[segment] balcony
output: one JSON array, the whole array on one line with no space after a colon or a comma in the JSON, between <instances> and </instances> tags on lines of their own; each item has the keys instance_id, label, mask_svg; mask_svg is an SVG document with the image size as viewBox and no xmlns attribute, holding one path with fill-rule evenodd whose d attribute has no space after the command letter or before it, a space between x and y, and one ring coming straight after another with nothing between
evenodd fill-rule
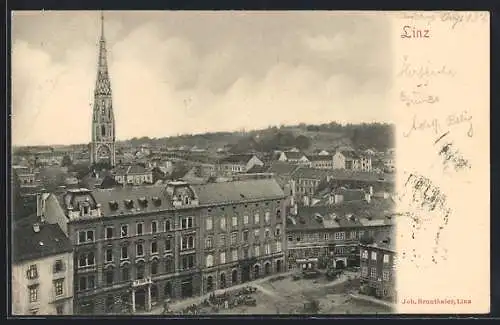
<instances>
[{"instance_id":1,"label":"balcony","mask_svg":"<svg viewBox=\"0 0 500 325\"><path fill-rule=\"evenodd\" d=\"M147 277L143 279L138 279L133 281L132 283L132 287L134 288L143 286L147 285L152 284L152 281L150 277Z\"/></svg>"}]
</instances>

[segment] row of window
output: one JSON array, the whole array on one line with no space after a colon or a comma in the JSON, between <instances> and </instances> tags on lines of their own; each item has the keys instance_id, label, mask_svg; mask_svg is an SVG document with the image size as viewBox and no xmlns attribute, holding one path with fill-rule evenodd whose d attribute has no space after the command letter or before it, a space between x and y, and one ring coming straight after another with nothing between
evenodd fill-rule
<instances>
[{"instance_id":1,"label":"row of window","mask_svg":"<svg viewBox=\"0 0 500 325\"><path fill-rule=\"evenodd\" d=\"M206 230L210 231L214 228L213 221L213 216L209 216L205 218L205 222ZM219 226L221 230L227 230L227 221L225 216L221 216L219 220ZM231 227L237 227L239 222L239 216L231 216ZM265 212L264 217L264 223L267 224L271 223L271 212ZM253 224L260 224L260 214L257 213L253 215ZM246 225L250 223L250 219L249 215L243 215L243 224ZM278 209L276 212L276 218L279 219L281 218L281 211Z\"/></svg>"},{"instance_id":2,"label":"row of window","mask_svg":"<svg viewBox=\"0 0 500 325\"><path fill-rule=\"evenodd\" d=\"M388 270L383 270L382 275L382 279L385 281L389 281L390 279L390 271ZM373 268L370 268L370 278L375 279L377 279L377 270L375 267L371 267ZM362 276L367 277L368 275L368 267L364 266L361 268L361 272Z\"/></svg>"},{"instance_id":3,"label":"row of window","mask_svg":"<svg viewBox=\"0 0 500 325\"><path fill-rule=\"evenodd\" d=\"M236 245L239 243L240 237L238 232L234 232L229 235L230 241L230 245ZM207 236L205 240L205 249L209 249L214 247L214 241L213 236ZM244 230L241 234L241 242L245 243L249 243L249 230ZM223 247L227 245L227 239L225 234L219 234L219 246ZM272 239L272 234L270 229L266 228L264 232L264 239ZM254 242L260 241L260 229L254 229ZM277 237L281 235L281 226L277 224L274 234Z\"/></svg>"},{"instance_id":4,"label":"row of window","mask_svg":"<svg viewBox=\"0 0 500 325\"><path fill-rule=\"evenodd\" d=\"M243 255L239 257L238 249L231 249L231 258L230 262L237 262L240 258L245 259L250 258L249 248L242 248ZM205 263L206 267L213 267L215 262L214 261L214 256L211 254L207 254ZM226 252L219 252L219 264L224 264L230 261L226 261ZM253 253L254 251L253 257L260 257L260 245L255 245L253 248ZM264 255L270 255L272 252L270 243L269 244L264 245ZM275 252L277 253L282 251L281 242L277 241L275 244Z\"/></svg>"},{"instance_id":5,"label":"row of window","mask_svg":"<svg viewBox=\"0 0 500 325\"><path fill-rule=\"evenodd\" d=\"M112 267L105 269L104 274L104 284L108 286L115 283L128 281L132 280L130 263L117 269ZM162 263L158 260L152 261L150 265L150 275L154 276L159 274L162 272L161 268L161 264L164 264L163 273L173 273L175 270L173 258L168 258ZM80 275L76 290L81 291L96 288L96 278L94 274L89 275ZM181 255L180 266L181 271L192 269L196 266L195 254L191 254L182 256ZM136 275L135 273L135 279L144 279L146 276L146 264L143 262L135 264Z\"/></svg>"},{"instance_id":6,"label":"row of window","mask_svg":"<svg viewBox=\"0 0 500 325\"><path fill-rule=\"evenodd\" d=\"M78 242L79 244L83 243L94 242L96 238L95 237L95 230L83 230L78 232ZM194 217L181 217L180 222L181 229L190 229L194 227ZM109 239L118 238L118 237L113 226L105 226L105 239ZM120 231L119 238L125 238L131 235L128 224L124 224L120 226ZM144 222L137 222L135 229L135 235L138 236L146 234L144 224ZM149 233L154 234L160 232L159 227L159 221L152 221ZM165 232L173 230L173 224L171 220L165 220L163 223L163 232Z\"/></svg>"},{"instance_id":7,"label":"row of window","mask_svg":"<svg viewBox=\"0 0 500 325\"><path fill-rule=\"evenodd\" d=\"M361 258L364 259L368 259L369 255L369 254L368 250L363 250L362 255L361 253ZM383 257L383 263L389 263L390 259L390 257L388 254L384 254ZM376 261L377 259L377 252L373 251L371 253L371 260Z\"/></svg>"},{"instance_id":8,"label":"row of window","mask_svg":"<svg viewBox=\"0 0 500 325\"><path fill-rule=\"evenodd\" d=\"M302 241L309 242L316 242L320 240L328 241L332 239L332 234L334 240L355 240L360 239L364 236L365 232L363 229L358 231L343 232L327 233L323 233L321 238L320 234L318 233L303 234L299 234L295 236L291 235L288 236L288 241L293 243L294 239L298 242Z\"/></svg>"},{"instance_id":9,"label":"row of window","mask_svg":"<svg viewBox=\"0 0 500 325\"><path fill-rule=\"evenodd\" d=\"M28 268L26 275L29 280L33 280L38 278L39 276L38 268L36 264L31 264ZM63 261L61 260L56 260L53 265L52 268L52 272L55 273L63 272L65 270L65 266Z\"/></svg>"},{"instance_id":10,"label":"row of window","mask_svg":"<svg viewBox=\"0 0 500 325\"><path fill-rule=\"evenodd\" d=\"M80 267L95 266L95 257L94 252L84 252L79 255L79 261L78 266ZM189 235L181 237L181 249L184 250L195 249L195 239L193 235ZM120 259L123 260L129 259L129 246L121 246L120 251ZM136 257L141 257L145 256L144 243L136 243ZM107 248L104 253L105 257L105 262L113 262L114 256L112 248ZM154 255L159 253L158 242L154 241L150 243L150 254ZM168 237L165 241L164 251L168 252L172 251L172 239Z\"/></svg>"},{"instance_id":11,"label":"row of window","mask_svg":"<svg viewBox=\"0 0 500 325\"><path fill-rule=\"evenodd\" d=\"M29 299L30 303L34 303L38 301L39 297L39 284L35 284L33 285L28 286L29 295ZM60 279L58 279L53 281L54 292L56 297L60 297L64 295L64 278Z\"/></svg>"}]
</instances>

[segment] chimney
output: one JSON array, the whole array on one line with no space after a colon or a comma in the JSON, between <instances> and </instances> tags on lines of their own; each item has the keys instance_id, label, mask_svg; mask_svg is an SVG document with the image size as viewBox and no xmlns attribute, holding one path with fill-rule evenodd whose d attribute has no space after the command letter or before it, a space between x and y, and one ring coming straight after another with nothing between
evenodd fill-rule
<instances>
[{"instance_id":1,"label":"chimney","mask_svg":"<svg viewBox=\"0 0 500 325\"><path fill-rule=\"evenodd\" d=\"M39 233L40 231L40 227L38 223L34 223L36 224L33 224L33 230L35 233Z\"/></svg>"}]
</instances>

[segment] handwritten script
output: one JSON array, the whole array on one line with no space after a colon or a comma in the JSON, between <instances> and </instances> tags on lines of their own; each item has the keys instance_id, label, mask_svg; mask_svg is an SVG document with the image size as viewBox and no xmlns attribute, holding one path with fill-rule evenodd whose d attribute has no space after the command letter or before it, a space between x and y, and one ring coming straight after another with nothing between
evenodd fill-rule
<instances>
[{"instance_id":1,"label":"handwritten script","mask_svg":"<svg viewBox=\"0 0 500 325\"><path fill-rule=\"evenodd\" d=\"M403 58L403 64L401 69L396 76L399 77L426 79L442 76L454 77L457 73L452 69L445 65L441 65L435 66L429 59L426 64L415 64L410 61L409 56L405 55Z\"/></svg>"},{"instance_id":2,"label":"handwritten script","mask_svg":"<svg viewBox=\"0 0 500 325\"><path fill-rule=\"evenodd\" d=\"M449 12L433 12L429 13L423 12L405 12L402 14L402 18L411 22L419 21L430 25L436 22L440 22L444 23L449 24L450 28L454 29L458 26L463 24L480 23L488 23L489 13L487 12L471 12L451 11Z\"/></svg>"},{"instance_id":3,"label":"handwritten script","mask_svg":"<svg viewBox=\"0 0 500 325\"><path fill-rule=\"evenodd\" d=\"M418 114L414 114L411 127L405 132L403 134L404 137L410 137L414 132L423 131L431 131L436 135L443 131L443 125L447 127L451 127L456 126L463 124L467 124L467 131L466 133L468 137L473 137L474 133L472 118L473 117L465 110L458 113L454 113L447 116L444 120L440 120L436 118L425 118L421 119Z\"/></svg>"}]
</instances>

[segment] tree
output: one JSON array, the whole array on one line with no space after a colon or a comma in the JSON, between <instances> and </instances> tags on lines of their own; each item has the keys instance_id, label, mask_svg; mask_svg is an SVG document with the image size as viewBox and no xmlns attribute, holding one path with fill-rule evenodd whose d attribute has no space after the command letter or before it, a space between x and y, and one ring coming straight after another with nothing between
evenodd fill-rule
<instances>
[{"instance_id":1,"label":"tree","mask_svg":"<svg viewBox=\"0 0 500 325\"><path fill-rule=\"evenodd\" d=\"M164 172L159 168L158 167L154 167L152 170L153 183L155 183L159 180L164 180L166 176Z\"/></svg>"},{"instance_id":2,"label":"tree","mask_svg":"<svg viewBox=\"0 0 500 325\"><path fill-rule=\"evenodd\" d=\"M71 166L73 162L72 161L70 156L68 155L64 155L63 159L62 160L61 166L63 167L67 167Z\"/></svg>"},{"instance_id":3,"label":"tree","mask_svg":"<svg viewBox=\"0 0 500 325\"><path fill-rule=\"evenodd\" d=\"M306 136L303 135L299 135L295 140L295 144L297 148L301 150L305 150L309 148L311 144L311 140Z\"/></svg>"},{"instance_id":4,"label":"tree","mask_svg":"<svg viewBox=\"0 0 500 325\"><path fill-rule=\"evenodd\" d=\"M76 172L77 176L78 179L81 180L88 174L89 174L91 170L90 165L83 163L78 163L80 164L75 164L70 166L68 169L69 172Z\"/></svg>"}]
</instances>

